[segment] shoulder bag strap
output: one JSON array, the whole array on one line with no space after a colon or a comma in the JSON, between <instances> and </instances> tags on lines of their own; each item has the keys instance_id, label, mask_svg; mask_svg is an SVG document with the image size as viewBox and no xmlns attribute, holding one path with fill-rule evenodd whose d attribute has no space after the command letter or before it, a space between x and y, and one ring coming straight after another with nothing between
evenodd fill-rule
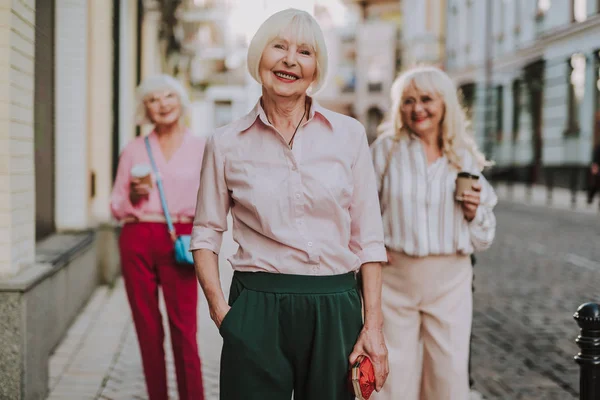
<instances>
[{"instance_id":1,"label":"shoulder bag strap","mask_svg":"<svg viewBox=\"0 0 600 400\"><path fill-rule=\"evenodd\" d=\"M168 208L165 195L164 190L162 183L162 179L159 172L152 153L151 146L147 135L144 140L149 158L154 172L162 206L165 217L169 231L174 236L175 231L170 214Z\"/></svg>"}]
</instances>

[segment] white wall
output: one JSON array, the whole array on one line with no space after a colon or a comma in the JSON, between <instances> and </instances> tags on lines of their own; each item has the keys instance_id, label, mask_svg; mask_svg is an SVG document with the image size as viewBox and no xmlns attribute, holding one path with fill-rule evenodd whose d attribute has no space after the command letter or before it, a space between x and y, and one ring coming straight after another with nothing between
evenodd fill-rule
<instances>
[{"instance_id":1,"label":"white wall","mask_svg":"<svg viewBox=\"0 0 600 400\"><path fill-rule=\"evenodd\" d=\"M395 77L396 29L395 25L389 22L377 21L358 25L356 38L357 60L356 66L357 70L357 85L355 107L357 115L361 121L365 122L367 110L372 107L376 107L385 112L389 105L389 90ZM370 62L374 62L378 67L378 74L382 80L382 92L368 92L368 83L370 71L369 66Z\"/></svg>"},{"instance_id":2,"label":"white wall","mask_svg":"<svg viewBox=\"0 0 600 400\"><path fill-rule=\"evenodd\" d=\"M135 98L134 94L137 83L137 41L138 37L137 26L137 1L122 1L120 4L120 23L119 76L119 150L123 149L131 139L135 138L135 123L134 119L135 107Z\"/></svg>"},{"instance_id":3,"label":"white wall","mask_svg":"<svg viewBox=\"0 0 600 400\"><path fill-rule=\"evenodd\" d=\"M89 57L88 99L89 105L88 132L90 149L88 154L91 172L95 173L95 195L90 200L91 221L98 223L109 221L111 217L108 207L112 185L112 152L113 120L114 116L112 104L113 96L113 59L114 55L113 34L113 5L103 0L94 0L89 2L89 42L94 44L88 48Z\"/></svg>"},{"instance_id":4,"label":"white wall","mask_svg":"<svg viewBox=\"0 0 600 400\"><path fill-rule=\"evenodd\" d=\"M87 2L75 2L67 0L56 0L56 58L55 103L56 111L55 128L56 192L55 219L57 230L85 229L88 225L89 174L88 165L88 149L89 143L87 135L88 119L88 7Z\"/></svg>"},{"instance_id":5,"label":"white wall","mask_svg":"<svg viewBox=\"0 0 600 400\"><path fill-rule=\"evenodd\" d=\"M6 7L0 8L0 49L0 276L12 275L25 265L34 261L35 225L34 142L33 115L34 102L35 14L35 1L30 0L26 2L8 2Z\"/></svg>"},{"instance_id":6,"label":"white wall","mask_svg":"<svg viewBox=\"0 0 600 400\"><path fill-rule=\"evenodd\" d=\"M402 46L403 52L402 59L404 66L409 66L420 63L426 63L437 64L443 62L444 52L444 47L443 40L445 32L446 7L446 0L425 0L421 1L401 1L402 13L405 17L402 32Z\"/></svg>"}]
</instances>

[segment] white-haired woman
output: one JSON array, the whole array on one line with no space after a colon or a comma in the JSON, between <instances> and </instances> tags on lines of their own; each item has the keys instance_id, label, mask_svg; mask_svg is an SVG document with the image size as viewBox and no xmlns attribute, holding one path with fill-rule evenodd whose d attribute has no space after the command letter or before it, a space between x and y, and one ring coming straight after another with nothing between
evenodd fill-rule
<instances>
[{"instance_id":1,"label":"white-haired woman","mask_svg":"<svg viewBox=\"0 0 600 400\"><path fill-rule=\"evenodd\" d=\"M386 246L390 263L383 270L383 290L384 334L389 348L390 378L387 385L375 398L379 400L401 399L405 400L432 399L464 400L469 398L468 363L470 333L472 317L472 268L469 256L474 250L483 250L491 245L495 232L495 218L493 212L497 199L493 189L481 174L482 169L490 164L478 150L467 130L465 116L459 102L455 86L447 74L434 67L419 67L400 75L391 88L392 103L391 114L384 133L372 145L372 154L379 185ZM469 189L456 193L455 182L460 171L480 177Z\"/></svg>"},{"instance_id":2,"label":"white-haired woman","mask_svg":"<svg viewBox=\"0 0 600 400\"><path fill-rule=\"evenodd\" d=\"M168 396L162 317L159 308L158 289L161 285L166 307L170 330L179 395L179 399L204 399L200 362L197 344L197 307L198 287L193 267L177 264L174 257L174 244L168 229L144 137L138 137L128 144L121 154L111 199L111 209L114 216L123 223L120 239L122 273L139 341L149 400L167 400ZM138 88L137 122L154 124L154 129L147 137L156 166L162 180L169 211L177 234L191 234L205 140L195 136L184 126L183 119L189 107L189 99L183 86L175 79L165 74L146 78Z\"/></svg>"},{"instance_id":3,"label":"white-haired woman","mask_svg":"<svg viewBox=\"0 0 600 400\"><path fill-rule=\"evenodd\" d=\"M376 369L377 389L382 386L387 374L387 354L382 333L382 315L380 305L381 265L386 259L374 173L364 128L355 120L325 109L306 94L310 88L314 93L322 86L327 70L327 53L322 32L316 21L306 12L288 9L273 15L262 24L249 46L248 67L251 74L262 86L262 96L252 111L240 119L216 131L207 141L191 245L199 279L208 301L211 315L224 339L221 362L220 399L258 399L289 400L293 390L295 399L349 400L354 398L348 382L349 363L363 353L370 357ZM233 237L240 247L230 261L235 270L228 304L221 289L217 264L223 232L227 229L226 215L230 209L233 217ZM361 301L355 277L359 268L362 272L365 320L361 319Z\"/></svg>"}]
</instances>

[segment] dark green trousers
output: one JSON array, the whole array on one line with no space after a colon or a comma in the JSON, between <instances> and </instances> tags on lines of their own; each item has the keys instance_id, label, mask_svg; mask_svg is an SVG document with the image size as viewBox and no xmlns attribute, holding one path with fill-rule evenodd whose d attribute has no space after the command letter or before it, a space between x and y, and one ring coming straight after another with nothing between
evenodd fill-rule
<instances>
[{"instance_id":1,"label":"dark green trousers","mask_svg":"<svg viewBox=\"0 0 600 400\"><path fill-rule=\"evenodd\" d=\"M354 273L331 276L311 276L264 273L234 272L229 301L232 308L222 321L220 332L224 340L221 359L220 400L291 400L293 390L295 400L354 400L348 381L349 364L348 359L362 327L361 302Z\"/></svg>"}]
</instances>

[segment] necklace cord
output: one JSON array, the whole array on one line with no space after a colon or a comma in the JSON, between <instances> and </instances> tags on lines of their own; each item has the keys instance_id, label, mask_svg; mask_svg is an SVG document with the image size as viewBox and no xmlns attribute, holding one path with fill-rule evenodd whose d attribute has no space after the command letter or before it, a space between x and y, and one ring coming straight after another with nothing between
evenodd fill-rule
<instances>
[{"instance_id":1,"label":"necklace cord","mask_svg":"<svg viewBox=\"0 0 600 400\"><path fill-rule=\"evenodd\" d=\"M306 113L307 105L305 101L305 104L304 111L302 117L299 122L295 129L295 130L289 142L288 143L289 148L290 146L290 150L293 146L293 141L301 123L305 117Z\"/></svg>"},{"instance_id":2,"label":"necklace cord","mask_svg":"<svg viewBox=\"0 0 600 400\"><path fill-rule=\"evenodd\" d=\"M307 106L307 102L305 100L305 104L304 111L302 117L298 123L292 136L289 142L287 143L290 148L290 150L293 146L293 141L298 130L300 125L304 119L306 115ZM265 113L268 122L272 124L268 117L269 116Z\"/></svg>"}]
</instances>

